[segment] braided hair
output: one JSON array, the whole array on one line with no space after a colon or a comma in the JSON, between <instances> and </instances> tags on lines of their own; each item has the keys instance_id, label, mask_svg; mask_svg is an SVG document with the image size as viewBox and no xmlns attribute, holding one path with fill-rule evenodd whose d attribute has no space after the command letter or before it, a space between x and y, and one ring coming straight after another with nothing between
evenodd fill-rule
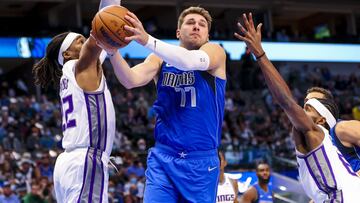
<instances>
[{"instance_id":1,"label":"braided hair","mask_svg":"<svg viewBox=\"0 0 360 203\"><path fill-rule=\"evenodd\" d=\"M58 62L58 56L61 45L64 40L69 33L70 32L66 32L53 37L52 39L48 45L46 49L46 55L38 62L33 66L32 71L35 81L35 85L39 85L43 88L47 88L50 84L54 86L58 85L62 74L62 67Z\"/></svg>"}]
</instances>

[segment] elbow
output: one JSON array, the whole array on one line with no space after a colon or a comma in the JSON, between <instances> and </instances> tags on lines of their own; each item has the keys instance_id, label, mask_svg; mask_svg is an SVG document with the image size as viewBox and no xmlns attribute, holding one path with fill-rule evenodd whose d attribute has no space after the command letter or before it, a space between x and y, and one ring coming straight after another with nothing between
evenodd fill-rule
<instances>
[{"instance_id":1,"label":"elbow","mask_svg":"<svg viewBox=\"0 0 360 203\"><path fill-rule=\"evenodd\" d=\"M126 83L128 84L123 84L124 87L128 90L135 88L136 86L132 84Z\"/></svg>"},{"instance_id":2,"label":"elbow","mask_svg":"<svg viewBox=\"0 0 360 203\"><path fill-rule=\"evenodd\" d=\"M123 81L119 80L122 85L128 90L132 89L133 88L137 86L133 83L129 81Z\"/></svg>"}]
</instances>

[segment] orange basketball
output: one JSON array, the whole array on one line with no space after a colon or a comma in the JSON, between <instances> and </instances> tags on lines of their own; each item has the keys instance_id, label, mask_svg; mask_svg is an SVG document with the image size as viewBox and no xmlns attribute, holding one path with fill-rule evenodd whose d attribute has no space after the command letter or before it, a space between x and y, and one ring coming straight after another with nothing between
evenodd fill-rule
<instances>
[{"instance_id":1,"label":"orange basketball","mask_svg":"<svg viewBox=\"0 0 360 203\"><path fill-rule=\"evenodd\" d=\"M128 10L127 8L120 6L107 6L99 11L95 16L92 22L92 29L96 36L97 40L99 40L103 45L114 48L121 48L126 46L129 42L125 42L125 37L131 36L133 34L125 30L124 27L126 25L133 27L131 23L124 18Z\"/></svg>"}]
</instances>

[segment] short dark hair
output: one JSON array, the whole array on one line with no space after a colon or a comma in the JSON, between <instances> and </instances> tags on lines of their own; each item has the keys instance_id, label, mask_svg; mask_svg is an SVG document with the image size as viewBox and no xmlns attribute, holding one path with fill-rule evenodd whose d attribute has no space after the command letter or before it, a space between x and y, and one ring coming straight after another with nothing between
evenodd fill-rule
<instances>
[{"instance_id":1,"label":"short dark hair","mask_svg":"<svg viewBox=\"0 0 360 203\"><path fill-rule=\"evenodd\" d=\"M61 45L64 40L69 33L70 32L66 32L53 37L52 39L48 45L46 49L46 55L38 62L33 66L32 71L34 75L35 83L35 85L38 85L44 88L48 87L50 84L54 85L58 85L59 83L60 78L62 74L62 67L58 62L58 56Z\"/></svg>"},{"instance_id":2,"label":"short dark hair","mask_svg":"<svg viewBox=\"0 0 360 203\"><path fill-rule=\"evenodd\" d=\"M264 159L262 159L255 162L255 167L256 171L258 171L258 167L263 164L265 164L269 166L270 168L270 164Z\"/></svg>"},{"instance_id":3,"label":"short dark hair","mask_svg":"<svg viewBox=\"0 0 360 203\"><path fill-rule=\"evenodd\" d=\"M306 93L308 94L314 92L316 92L324 94L324 97L327 99L331 99L333 100L334 98L330 90L320 87L312 87L308 89Z\"/></svg>"}]
</instances>

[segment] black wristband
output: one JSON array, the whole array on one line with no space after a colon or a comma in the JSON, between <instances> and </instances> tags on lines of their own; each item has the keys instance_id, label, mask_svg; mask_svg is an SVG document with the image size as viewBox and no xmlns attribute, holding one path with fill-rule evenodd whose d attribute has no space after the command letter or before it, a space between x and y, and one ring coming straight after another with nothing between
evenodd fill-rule
<instances>
[{"instance_id":1,"label":"black wristband","mask_svg":"<svg viewBox=\"0 0 360 203\"><path fill-rule=\"evenodd\" d=\"M256 60L258 60L265 55L265 52L262 53L262 54L256 57Z\"/></svg>"}]
</instances>

